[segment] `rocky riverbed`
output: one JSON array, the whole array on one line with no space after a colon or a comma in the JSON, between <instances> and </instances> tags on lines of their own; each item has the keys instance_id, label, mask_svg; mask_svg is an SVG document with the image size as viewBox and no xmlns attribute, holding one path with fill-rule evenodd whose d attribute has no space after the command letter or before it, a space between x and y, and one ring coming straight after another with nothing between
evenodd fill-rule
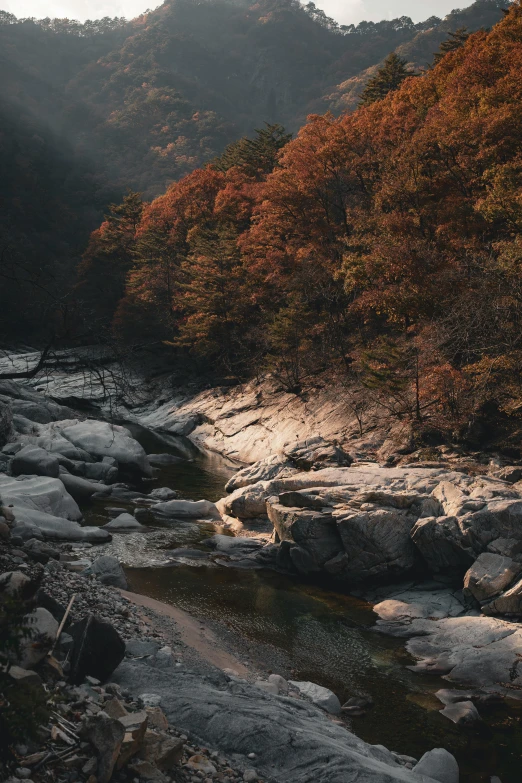
<instances>
[{"instance_id":1,"label":"rocky riverbed","mask_svg":"<svg viewBox=\"0 0 522 783\"><path fill-rule=\"evenodd\" d=\"M190 527L209 525L206 546L176 548L169 557L219 568L270 569L308 579L323 578L372 600L379 617L376 630L402 638L417 661L415 669L440 674L468 691L442 690L438 694L445 716L460 726L480 720L479 710L502 696L518 697L520 640L519 580L521 573L519 518L522 503L516 466L483 463L468 458L429 465L382 466L320 435L287 443L267 457L233 474L227 487L230 493L218 502L186 499L167 486L141 492L168 455L149 456L125 428L85 418L28 388L5 382L0 390L3 440L0 490L6 546L7 570L25 569L28 561L42 564L51 597L61 603L77 589L76 613L104 612L112 628L115 620L103 609L104 601L116 600L117 632L123 640L143 635L122 599L108 599L115 587L125 588L127 580L120 566L127 539L129 554L168 528L184 529L190 543ZM238 753L239 775L250 753L255 753L259 768L248 774L275 780L345 780L352 774L369 781L432 779L451 782L457 774L447 756L434 754L430 763L443 759L443 773L414 761L364 743L324 713L324 705L333 697L312 684L294 683L284 694L274 682L254 685L235 675L190 667L172 652L158 657L160 647L144 659L121 662L112 678L138 699L140 689L160 700L170 724L225 754ZM101 502L108 513L104 524L85 524L83 509ZM364 710L362 704L346 704L344 716ZM281 738L294 749L283 758ZM253 734L258 738L258 750L249 750ZM81 584L89 585L90 607ZM323 711L305 705L312 698Z\"/></svg>"}]
</instances>

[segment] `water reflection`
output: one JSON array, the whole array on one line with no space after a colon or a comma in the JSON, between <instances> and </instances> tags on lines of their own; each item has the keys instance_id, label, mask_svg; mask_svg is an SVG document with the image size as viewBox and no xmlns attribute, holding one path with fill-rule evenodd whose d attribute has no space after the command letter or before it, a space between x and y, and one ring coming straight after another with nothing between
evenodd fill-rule
<instances>
[{"instance_id":1,"label":"water reflection","mask_svg":"<svg viewBox=\"0 0 522 783\"><path fill-rule=\"evenodd\" d=\"M491 775L498 775L503 783L520 783L522 762L521 704L515 703L484 714L485 723L471 729L457 728L439 714L440 705L433 694L439 688L449 686L443 679L414 675L406 668L410 661L402 642L379 635L370 630L374 618L370 607L358 599L297 581L272 572L242 570L202 564L187 565L186 559L169 566L177 548L205 549L204 539L215 532L214 525L183 521L135 534L117 535L110 546L124 563L142 566L154 562L157 567L137 567L126 569L132 590L171 603L210 623L223 642L264 670L270 669L293 679L310 680L331 688L342 700L354 695L371 694L376 706L364 716L352 720L353 730L363 739L418 758L432 747L445 747L457 756L461 771L461 783L489 783ZM214 454L203 454L185 439L160 436L140 427L126 424L149 453L169 453L185 457L185 461L159 467L155 480L143 484L144 491L164 485L177 490L186 498L216 500L224 495L224 486L234 469L231 463ZM117 505L132 510L134 503L97 501L85 515L93 525L107 521L106 506Z\"/></svg>"}]
</instances>

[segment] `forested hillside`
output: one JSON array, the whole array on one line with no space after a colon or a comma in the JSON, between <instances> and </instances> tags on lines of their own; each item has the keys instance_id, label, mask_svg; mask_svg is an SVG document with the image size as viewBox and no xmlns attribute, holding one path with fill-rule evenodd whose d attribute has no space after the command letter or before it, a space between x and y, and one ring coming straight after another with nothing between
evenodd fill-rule
<instances>
[{"instance_id":1,"label":"forested hillside","mask_svg":"<svg viewBox=\"0 0 522 783\"><path fill-rule=\"evenodd\" d=\"M401 87L341 118L314 115L291 142L277 125L266 128L251 140L233 144L217 162L189 174L148 205L131 195L93 235L82 266L80 290L98 306L97 317L112 322L114 333L125 340L159 339L177 351L187 350L224 374L240 378L271 369L290 392L301 393L317 374L328 367L386 401L393 416L456 431L481 417L518 417L522 402L521 290L522 158L522 7L517 2L494 29L452 39L425 75L402 78ZM110 294L101 271L111 268ZM103 278L104 300L96 292Z\"/></svg>"},{"instance_id":2,"label":"forested hillside","mask_svg":"<svg viewBox=\"0 0 522 783\"><path fill-rule=\"evenodd\" d=\"M170 185L222 153L226 145L268 123L282 123L288 132L296 133L309 112L341 111L354 106L365 79L391 51L398 48L414 68L430 62L441 40L464 24L471 30L492 25L501 17L502 0L483 0L442 20L432 18L416 25L406 17L376 24L364 22L355 27L340 27L311 3L303 7L297 0L262 0L258 2L222 0L168 0L161 7L134 20L106 19L81 24L67 20L17 20L13 15L0 11L0 251L2 280L0 330L14 338L37 331L69 333L72 283L77 264L89 237L111 202L120 202L128 188L141 193L145 202L162 193ZM30 314L24 305L31 298Z\"/></svg>"}]
</instances>

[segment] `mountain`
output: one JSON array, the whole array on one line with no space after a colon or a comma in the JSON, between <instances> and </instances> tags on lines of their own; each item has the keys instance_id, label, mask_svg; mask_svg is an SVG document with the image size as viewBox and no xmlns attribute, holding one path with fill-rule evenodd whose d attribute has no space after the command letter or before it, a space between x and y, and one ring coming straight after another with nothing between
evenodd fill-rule
<instances>
[{"instance_id":1,"label":"mountain","mask_svg":"<svg viewBox=\"0 0 522 783\"><path fill-rule=\"evenodd\" d=\"M336 113L354 105L353 95L384 57L395 48L416 65L426 64L448 32L466 24L470 30L494 24L502 15L502 0L480 0L465 10L415 25L408 17L341 28L312 3L305 6L294 0L167 0L162 6L131 21L104 19L82 24L68 20L18 20L11 14L0 11L0 277L9 284L3 287L0 331L18 333L22 323L35 325L20 309L29 285L33 293L33 317L48 322L49 284L57 296L67 298L71 276L92 229L98 224L109 203L120 200L128 189L140 191L147 201L165 191L167 186L220 154L226 145L266 123L281 123L294 134L310 113Z\"/></svg>"}]
</instances>

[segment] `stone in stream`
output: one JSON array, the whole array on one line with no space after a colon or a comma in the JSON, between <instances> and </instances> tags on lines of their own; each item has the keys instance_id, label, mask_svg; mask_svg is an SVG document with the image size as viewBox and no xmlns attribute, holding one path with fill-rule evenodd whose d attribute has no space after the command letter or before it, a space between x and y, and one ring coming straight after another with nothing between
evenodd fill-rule
<instances>
[{"instance_id":1,"label":"stone in stream","mask_svg":"<svg viewBox=\"0 0 522 783\"><path fill-rule=\"evenodd\" d=\"M341 713L341 705L336 695L328 689L311 682L305 681L289 681L290 685L297 689L302 696L310 700L314 704L330 714L337 715Z\"/></svg>"},{"instance_id":2,"label":"stone in stream","mask_svg":"<svg viewBox=\"0 0 522 783\"><path fill-rule=\"evenodd\" d=\"M82 572L86 575L94 574L99 581L103 584L112 586L126 590L128 585L123 569L117 558L109 555L102 555L97 559Z\"/></svg>"},{"instance_id":3,"label":"stone in stream","mask_svg":"<svg viewBox=\"0 0 522 783\"><path fill-rule=\"evenodd\" d=\"M167 487L162 487L160 488L156 488L151 491L149 495L150 498L159 501L168 501L179 498L179 492L176 491Z\"/></svg>"},{"instance_id":4,"label":"stone in stream","mask_svg":"<svg viewBox=\"0 0 522 783\"><path fill-rule=\"evenodd\" d=\"M453 755L446 750L441 748L436 748L425 753L414 767L413 772L420 776L423 775L440 783L459 783L459 770L458 765Z\"/></svg>"},{"instance_id":5,"label":"stone in stream","mask_svg":"<svg viewBox=\"0 0 522 783\"><path fill-rule=\"evenodd\" d=\"M206 500L193 501L185 500L172 500L165 502L160 502L151 507L151 511L172 519L181 518L203 518L220 519L220 515L214 503Z\"/></svg>"},{"instance_id":6,"label":"stone in stream","mask_svg":"<svg viewBox=\"0 0 522 783\"><path fill-rule=\"evenodd\" d=\"M143 527L134 516L126 512L120 514L104 525L102 526L104 530L111 532L129 532L143 529Z\"/></svg>"},{"instance_id":7,"label":"stone in stream","mask_svg":"<svg viewBox=\"0 0 522 783\"><path fill-rule=\"evenodd\" d=\"M71 625L68 630L74 641L73 647L70 658L70 679L73 684L81 684L88 675L92 676L103 682L107 680L122 660L125 654L125 644L113 626L100 620L91 614L80 621Z\"/></svg>"}]
</instances>

